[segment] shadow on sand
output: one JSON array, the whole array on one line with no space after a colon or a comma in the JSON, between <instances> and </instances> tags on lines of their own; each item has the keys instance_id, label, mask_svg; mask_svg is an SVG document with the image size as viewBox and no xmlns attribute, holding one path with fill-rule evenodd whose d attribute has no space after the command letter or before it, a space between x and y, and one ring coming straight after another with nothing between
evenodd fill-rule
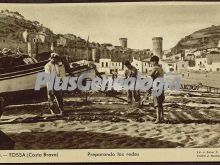
<instances>
[{"instance_id":1,"label":"shadow on sand","mask_svg":"<svg viewBox=\"0 0 220 165\"><path fill-rule=\"evenodd\" d=\"M184 147L184 145L180 143L162 140L158 140L153 138L133 137L125 135L112 134L102 133L91 132L79 131L72 132L33 132L29 133L11 134L10 136L15 142L15 149L98 149L129 148L169 148Z\"/></svg>"}]
</instances>

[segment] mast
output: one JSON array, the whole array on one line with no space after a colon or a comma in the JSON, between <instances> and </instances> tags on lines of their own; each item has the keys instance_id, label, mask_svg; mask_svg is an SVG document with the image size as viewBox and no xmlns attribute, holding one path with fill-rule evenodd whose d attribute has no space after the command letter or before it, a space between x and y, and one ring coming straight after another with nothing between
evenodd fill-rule
<instances>
[{"instance_id":1,"label":"mast","mask_svg":"<svg viewBox=\"0 0 220 165\"><path fill-rule=\"evenodd\" d=\"M88 35L87 44L87 63L89 59L89 37Z\"/></svg>"}]
</instances>

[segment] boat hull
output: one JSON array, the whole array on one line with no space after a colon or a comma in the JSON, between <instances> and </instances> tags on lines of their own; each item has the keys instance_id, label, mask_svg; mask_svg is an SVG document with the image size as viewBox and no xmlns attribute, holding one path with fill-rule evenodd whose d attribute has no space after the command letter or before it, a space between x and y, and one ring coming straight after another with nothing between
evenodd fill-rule
<instances>
[{"instance_id":1,"label":"boat hull","mask_svg":"<svg viewBox=\"0 0 220 165\"><path fill-rule=\"evenodd\" d=\"M44 72L44 66L47 62L46 60L45 62L37 63L34 66L33 64L29 65L19 66L19 68L10 68L8 72L4 70L0 71L0 97L3 97L5 101L4 104L6 105L23 103L36 102L46 101L47 97L47 95L46 86L42 86L39 92L34 90L37 76L36 78L37 73ZM70 72L75 76L78 76L84 72L89 72L90 77L91 79L95 77L95 71L94 69L87 66L78 66L80 67L71 68Z\"/></svg>"}]
</instances>

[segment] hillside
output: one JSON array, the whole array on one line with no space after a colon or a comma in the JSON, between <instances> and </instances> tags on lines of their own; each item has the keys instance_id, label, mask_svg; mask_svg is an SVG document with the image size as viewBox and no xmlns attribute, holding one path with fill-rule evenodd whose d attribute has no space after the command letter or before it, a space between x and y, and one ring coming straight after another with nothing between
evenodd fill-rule
<instances>
[{"instance_id":1,"label":"hillside","mask_svg":"<svg viewBox=\"0 0 220 165\"><path fill-rule=\"evenodd\" d=\"M208 48L215 47L217 46L220 39L220 26L216 26L212 25L213 26L203 29L199 30L187 36L186 36L179 41L176 46L172 48L172 53L177 53L181 51L183 49L197 48L198 49Z\"/></svg>"},{"instance_id":2,"label":"hillside","mask_svg":"<svg viewBox=\"0 0 220 165\"><path fill-rule=\"evenodd\" d=\"M0 13L0 49L7 47L13 50L17 48L19 46L22 50L26 50L26 45L23 41L22 34L26 28L27 29L30 31L41 31L44 27L47 32L48 33L53 34L53 32L49 29L45 27L41 24L39 22L35 21L26 20L22 15L17 12L12 12L8 10L2 10Z\"/></svg>"},{"instance_id":3,"label":"hillside","mask_svg":"<svg viewBox=\"0 0 220 165\"><path fill-rule=\"evenodd\" d=\"M0 51L4 48L8 48L14 51L19 47L21 51L27 54L27 44L25 43L22 35L26 28L30 32L40 32L44 31L48 36L52 36L54 44L55 51L62 55L69 55L72 61L75 61L89 58L91 60L92 48L97 48L97 57L101 57L105 54L112 58L113 61L124 61L128 59L132 59L132 56L139 58L140 56L144 58L149 57L149 51L143 50L137 50L129 49L123 50L123 48L119 46L114 47L113 49L105 50L108 44L92 42L88 42L87 39L83 39L80 37L73 34L55 34L48 28L44 26L38 21L32 21L25 19L22 15L17 12L13 12L8 10L2 10L0 13ZM39 43L38 54L40 58L37 60L43 60L47 59L50 53L50 45L43 43ZM62 43L57 45L57 40ZM34 45L31 50L35 51ZM63 45L61 44L66 43ZM89 44L89 50L88 46Z\"/></svg>"}]
</instances>

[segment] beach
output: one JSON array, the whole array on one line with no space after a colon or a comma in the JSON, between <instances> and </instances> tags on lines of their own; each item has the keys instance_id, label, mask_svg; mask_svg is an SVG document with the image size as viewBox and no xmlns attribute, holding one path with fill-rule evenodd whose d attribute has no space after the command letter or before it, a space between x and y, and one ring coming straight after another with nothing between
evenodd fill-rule
<instances>
[{"instance_id":1,"label":"beach","mask_svg":"<svg viewBox=\"0 0 220 165\"><path fill-rule=\"evenodd\" d=\"M36 116L42 112L48 113L47 102L35 104L15 105L7 106L1 118L0 129L15 141L15 149L69 149L100 148L104 149L113 148L165 148L220 147L219 135L220 125L220 103L219 98L220 94L210 93L195 91L166 91L166 100L164 106L165 118L165 122L160 124L153 124L156 114L152 104L152 100L147 100L142 108L133 107L118 99L111 97L96 96L87 98L93 103L85 104L81 102L84 98L66 96L64 100L67 116L61 117L44 119ZM119 97L125 98L124 95Z\"/></svg>"}]
</instances>

